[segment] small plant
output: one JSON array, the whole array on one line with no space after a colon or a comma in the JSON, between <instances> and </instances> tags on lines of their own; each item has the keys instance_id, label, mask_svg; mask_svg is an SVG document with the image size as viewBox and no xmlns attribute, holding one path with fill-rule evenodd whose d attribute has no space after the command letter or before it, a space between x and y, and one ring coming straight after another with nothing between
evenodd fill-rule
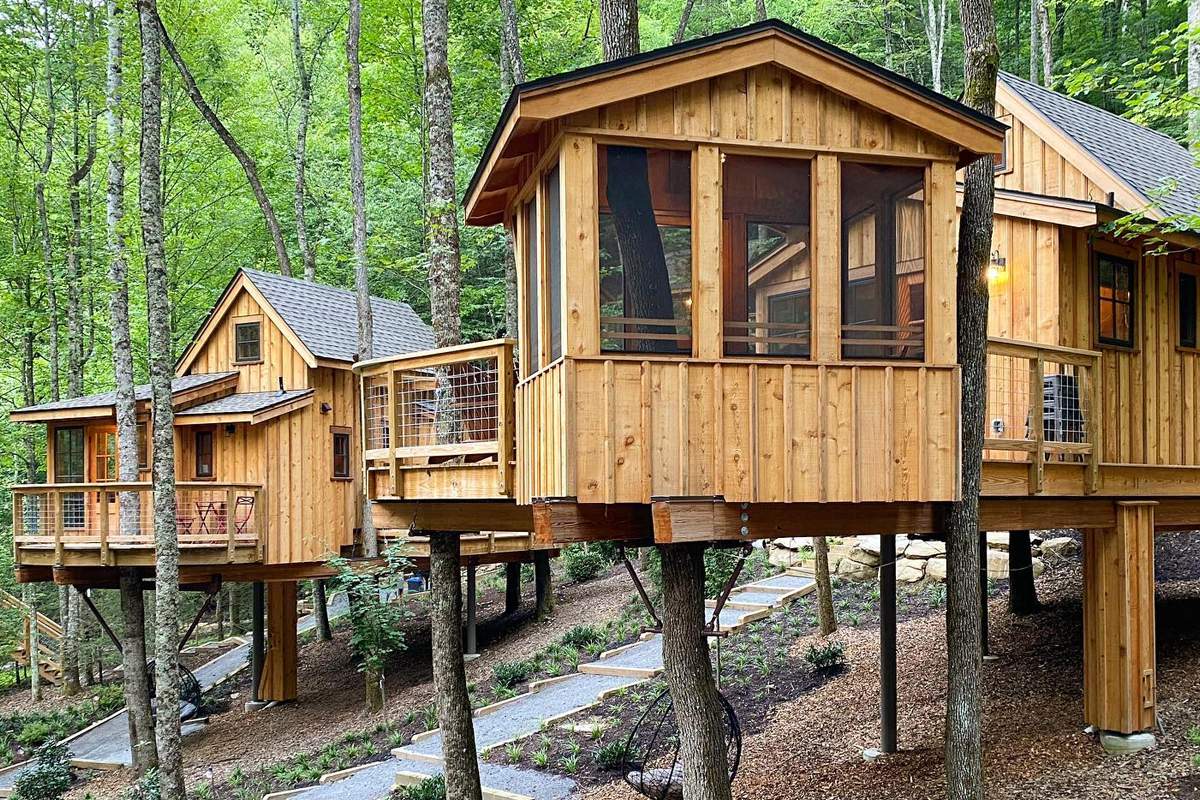
<instances>
[{"instance_id":1,"label":"small plant","mask_svg":"<svg viewBox=\"0 0 1200 800\"><path fill-rule=\"evenodd\" d=\"M438 726L437 708L436 703L431 703L423 709L422 715L425 728L428 730L436 729Z\"/></svg>"},{"instance_id":2,"label":"small plant","mask_svg":"<svg viewBox=\"0 0 1200 800\"><path fill-rule=\"evenodd\" d=\"M568 742L568 750L572 756L578 757L582 751L582 744L577 740L573 739Z\"/></svg>"},{"instance_id":3,"label":"small plant","mask_svg":"<svg viewBox=\"0 0 1200 800\"><path fill-rule=\"evenodd\" d=\"M534 751L532 755L532 760L535 765L540 768L547 768L549 761L549 750L547 747L543 746Z\"/></svg>"},{"instance_id":4,"label":"small plant","mask_svg":"<svg viewBox=\"0 0 1200 800\"><path fill-rule=\"evenodd\" d=\"M517 764L522 760L524 753L524 747L518 742L514 742L507 745L505 749L506 758L510 764Z\"/></svg>"},{"instance_id":5,"label":"small plant","mask_svg":"<svg viewBox=\"0 0 1200 800\"><path fill-rule=\"evenodd\" d=\"M583 582L595 579L609 564L602 553L586 544L569 545L563 550L562 559L567 577L574 581Z\"/></svg>"},{"instance_id":6,"label":"small plant","mask_svg":"<svg viewBox=\"0 0 1200 800\"><path fill-rule=\"evenodd\" d=\"M841 641L827 641L822 644L811 644L805 652L804 658L818 673L831 673L841 670L845 665L844 647Z\"/></svg>"},{"instance_id":7,"label":"small plant","mask_svg":"<svg viewBox=\"0 0 1200 800\"><path fill-rule=\"evenodd\" d=\"M589 735L592 740L597 741L603 738L605 730L604 726L600 725L595 725L589 730Z\"/></svg>"},{"instance_id":8,"label":"small plant","mask_svg":"<svg viewBox=\"0 0 1200 800\"><path fill-rule=\"evenodd\" d=\"M931 606L935 608L945 607L946 601L946 586L942 583L932 583L927 586L926 592L928 600Z\"/></svg>"},{"instance_id":9,"label":"small plant","mask_svg":"<svg viewBox=\"0 0 1200 800\"><path fill-rule=\"evenodd\" d=\"M36 765L30 770L22 774L15 783L12 797L18 800L59 800L71 785L72 777L69 752L66 746L56 743L42 745L35 754ZM146 800L157 798L157 794L148 796Z\"/></svg>"},{"instance_id":10,"label":"small plant","mask_svg":"<svg viewBox=\"0 0 1200 800\"><path fill-rule=\"evenodd\" d=\"M602 642L604 638L604 632L595 626L581 625L570 629L559 640L562 645L578 649L584 649L593 644Z\"/></svg>"},{"instance_id":11,"label":"small plant","mask_svg":"<svg viewBox=\"0 0 1200 800\"><path fill-rule=\"evenodd\" d=\"M594 760L598 767L610 770L620 768L625 762L627 758L627 742L624 738L606 743L599 747L594 754Z\"/></svg>"},{"instance_id":12,"label":"small plant","mask_svg":"<svg viewBox=\"0 0 1200 800\"><path fill-rule=\"evenodd\" d=\"M1200 747L1200 726L1194 726L1187 732L1187 740L1197 747ZM1192 761L1193 766L1200 770L1200 754L1198 754L1193 756Z\"/></svg>"},{"instance_id":13,"label":"small plant","mask_svg":"<svg viewBox=\"0 0 1200 800\"><path fill-rule=\"evenodd\" d=\"M447 796L445 781L443 777L439 775L422 781L415 785L398 789L393 795L393 800L446 800Z\"/></svg>"},{"instance_id":14,"label":"small plant","mask_svg":"<svg viewBox=\"0 0 1200 800\"><path fill-rule=\"evenodd\" d=\"M578 770L578 766L579 764L577 755L571 755L561 759L559 762L559 766L562 771L567 774L575 774Z\"/></svg>"},{"instance_id":15,"label":"small plant","mask_svg":"<svg viewBox=\"0 0 1200 800\"><path fill-rule=\"evenodd\" d=\"M500 688L511 689L528 679L536 670L536 666L532 661L523 660L521 661L505 661L495 664L493 668L493 679Z\"/></svg>"}]
</instances>

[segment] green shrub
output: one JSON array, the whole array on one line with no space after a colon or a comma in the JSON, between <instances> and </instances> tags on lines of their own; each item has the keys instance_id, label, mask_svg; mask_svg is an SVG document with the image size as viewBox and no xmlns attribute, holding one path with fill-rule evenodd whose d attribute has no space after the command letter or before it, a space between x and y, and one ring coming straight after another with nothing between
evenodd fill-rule
<instances>
[{"instance_id":1,"label":"green shrub","mask_svg":"<svg viewBox=\"0 0 1200 800\"><path fill-rule=\"evenodd\" d=\"M128 788L122 796L123 800L160 800L160 784L159 775L156 769L151 769L133 785Z\"/></svg>"},{"instance_id":2,"label":"green shrub","mask_svg":"<svg viewBox=\"0 0 1200 800\"><path fill-rule=\"evenodd\" d=\"M36 719L29 722L22 727L14 737L18 744L27 749L37 747L54 738L55 728L50 722L44 719Z\"/></svg>"},{"instance_id":3,"label":"green shrub","mask_svg":"<svg viewBox=\"0 0 1200 800\"><path fill-rule=\"evenodd\" d=\"M1200 726L1194 726L1188 731L1187 738L1195 746L1200 747ZM1200 754L1198 754L1193 756L1192 761L1194 767L1200 770Z\"/></svg>"},{"instance_id":4,"label":"green shrub","mask_svg":"<svg viewBox=\"0 0 1200 800\"><path fill-rule=\"evenodd\" d=\"M62 744L50 743L39 748L35 755L36 764L32 769L22 774L15 783L12 797L16 800L60 800L73 782L68 749Z\"/></svg>"},{"instance_id":5,"label":"green shrub","mask_svg":"<svg viewBox=\"0 0 1200 800\"><path fill-rule=\"evenodd\" d=\"M579 582L585 582L596 578L608 566L608 562L601 552L585 544L567 545L562 554L566 575L572 580Z\"/></svg>"},{"instance_id":6,"label":"green shrub","mask_svg":"<svg viewBox=\"0 0 1200 800\"><path fill-rule=\"evenodd\" d=\"M804 658L816 671L825 673L834 672L845 666L844 647L840 641L828 641L822 644L811 644L805 652Z\"/></svg>"},{"instance_id":7,"label":"green shrub","mask_svg":"<svg viewBox=\"0 0 1200 800\"><path fill-rule=\"evenodd\" d=\"M581 625L571 629L560 638L560 644L577 649L583 649L595 643L601 642L604 637L604 632L595 626Z\"/></svg>"},{"instance_id":8,"label":"green shrub","mask_svg":"<svg viewBox=\"0 0 1200 800\"><path fill-rule=\"evenodd\" d=\"M526 660L512 661L499 662L493 666L493 678L500 687L510 689L524 681L535 672L536 666L533 662Z\"/></svg>"},{"instance_id":9,"label":"green shrub","mask_svg":"<svg viewBox=\"0 0 1200 800\"><path fill-rule=\"evenodd\" d=\"M620 768L627 761L627 739L621 738L600 746L595 753L594 760L599 767L610 770Z\"/></svg>"},{"instance_id":10,"label":"green shrub","mask_svg":"<svg viewBox=\"0 0 1200 800\"><path fill-rule=\"evenodd\" d=\"M447 796L444 778L439 775L425 780L415 785L398 789L393 793L393 800L446 800Z\"/></svg>"}]
</instances>

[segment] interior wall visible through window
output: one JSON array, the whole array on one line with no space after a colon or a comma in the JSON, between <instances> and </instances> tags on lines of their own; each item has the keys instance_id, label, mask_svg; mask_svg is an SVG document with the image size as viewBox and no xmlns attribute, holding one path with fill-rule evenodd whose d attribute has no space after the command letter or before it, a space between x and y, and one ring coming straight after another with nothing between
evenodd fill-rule
<instances>
[{"instance_id":1,"label":"interior wall visible through window","mask_svg":"<svg viewBox=\"0 0 1200 800\"><path fill-rule=\"evenodd\" d=\"M547 316L549 325L549 361L554 361L562 355L562 307L563 303L562 222L561 183L559 166L555 165L547 174L545 188L546 218L546 257L548 292L547 302L549 307Z\"/></svg>"},{"instance_id":2,"label":"interior wall visible through window","mask_svg":"<svg viewBox=\"0 0 1200 800\"><path fill-rule=\"evenodd\" d=\"M728 155L724 157L722 184L722 284L725 355L781 355L806 358L811 354L811 162L806 159Z\"/></svg>"},{"instance_id":3,"label":"interior wall visible through window","mask_svg":"<svg viewBox=\"0 0 1200 800\"><path fill-rule=\"evenodd\" d=\"M1198 309L1197 286L1198 282L1196 274L1192 272L1179 272L1177 284L1178 298L1178 325L1179 347L1196 348L1198 343L1198 324L1197 315Z\"/></svg>"},{"instance_id":4,"label":"interior wall visible through window","mask_svg":"<svg viewBox=\"0 0 1200 800\"><path fill-rule=\"evenodd\" d=\"M692 253L691 204L691 152L615 145L598 146L598 183L600 303L601 350L691 354Z\"/></svg>"},{"instance_id":5,"label":"interior wall visible through window","mask_svg":"<svg viewBox=\"0 0 1200 800\"><path fill-rule=\"evenodd\" d=\"M530 375L541 368L540 351L541 344L540 331L540 284L541 278L539 268L539 220L536 196L523 206L524 231L525 285L526 289L525 306L526 337L525 346L521 353L521 359L525 366L525 373Z\"/></svg>"},{"instance_id":6,"label":"interior wall visible through window","mask_svg":"<svg viewBox=\"0 0 1200 800\"><path fill-rule=\"evenodd\" d=\"M1098 338L1101 343L1132 347L1134 343L1134 265L1132 261L1098 252L1096 256L1097 290L1097 312Z\"/></svg>"},{"instance_id":7,"label":"interior wall visible through window","mask_svg":"<svg viewBox=\"0 0 1200 800\"><path fill-rule=\"evenodd\" d=\"M923 359L925 354L925 298L926 242L924 168L880 164L843 163L841 184L842 262L842 357L849 359Z\"/></svg>"}]
</instances>

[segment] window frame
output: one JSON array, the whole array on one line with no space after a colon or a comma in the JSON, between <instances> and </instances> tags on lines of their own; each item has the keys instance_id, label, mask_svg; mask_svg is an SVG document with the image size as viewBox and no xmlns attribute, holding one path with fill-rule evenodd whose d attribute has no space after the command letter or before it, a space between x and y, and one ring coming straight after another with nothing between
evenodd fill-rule
<instances>
[{"instance_id":1,"label":"window frame","mask_svg":"<svg viewBox=\"0 0 1200 800\"><path fill-rule=\"evenodd\" d=\"M138 456L138 470L141 471L149 470L152 465L152 444L150 440L150 421L147 419L143 419L136 422L135 434L137 442Z\"/></svg>"},{"instance_id":2,"label":"window frame","mask_svg":"<svg viewBox=\"0 0 1200 800\"><path fill-rule=\"evenodd\" d=\"M213 428L197 428L193 435L193 476L194 480L202 481L215 480L215 436ZM207 437L208 443L208 470L207 475L201 471L202 462L201 458L202 452L201 441L202 437Z\"/></svg>"},{"instance_id":3,"label":"window frame","mask_svg":"<svg viewBox=\"0 0 1200 800\"><path fill-rule=\"evenodd\" d=\"M262 350L263 346L262 336L263 332L263 321L260 315L235 317L231 322L231 329L233 364L240 366L259 364L263 362ZM241 329L252 327L257 328L256 349L256 356L244 358L240 355L240 342L238 336Z\"/></svg>"},{"instance_id":4,"label":"window frame","mask_svg":"<svg viewBox=\"0 0 1200 800\"><path fill-rule=\"evenodd\" d=\"M1137 273L1138 261L1135 251L1113 246L1105 247L1099 242L1093 242L1091 250L1092 284L1091 312L1094 332L1093 339L1097 348L1112 349L1134 352L1138 350L1137 346L1140 317L1138 310L1138 284ZM1129 265L1129 289L1130 299L1127 303L1130 315L1129 330L1129 340L1124 340L1104 336L1100 327L1101 314L1100 310L1103 302L1126 305L1122 302L1115 299L1104 301L1101 296L1100 262L1102 258L1117 264Z\"/></svg>"},{"instance_id":5,"label":"window frame","mask_svg":"<svg viewBox=\"0 0 1200 800\"><path fill-rule=\"evenodd\" d=\"M1173 300L1171 308L1176 350L1183 352L1196 353L1200 352L1200 264L1196 264L1175 260L1172 272L1173 278L1172 284ZM1195 298L1194 296L1195 332L1196 342L1190 345L1183 343L1181 326L1182 322L1182 291L1181 280L1184 275L1190 276L1194 282Z\"/></svg>"},{"instance_id":6,"label":"window frame","mask_svg":"<svg viewBox=\"0 0 1200 800\"><path fill-rule=\"evenodd\" d=\"M330 430L331 480L338 481L352 481L354 477L352 464L353 458L353 449L352 428L340 426L331 426ZM339 441L344 441L346 449L345 456L345 473L341 474L338 470L338 445Z\"/></svg>"},{"instance_id":7,"label":"window frame","mask_svg":"<svg viewBox=\"0 0 1200 800\"><path fill-rule=\"evenodd\" d=\"M1011 174L1014 170L1012 154L1012 147L1014 130L1013 126L1014 120L1012 113L998 115L997 120L1007 126L1004 137L999 163L994 163L994 175L1000 175Z\"/></svg>"}]
</instances>

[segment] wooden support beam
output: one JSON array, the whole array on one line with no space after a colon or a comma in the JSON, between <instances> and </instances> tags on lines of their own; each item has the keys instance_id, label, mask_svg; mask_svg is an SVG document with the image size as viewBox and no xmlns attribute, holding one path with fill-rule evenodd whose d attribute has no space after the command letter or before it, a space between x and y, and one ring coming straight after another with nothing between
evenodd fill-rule
<instances>
[{"instance_id":1,"label":"wooden support beam","mask_svg":"<svg viewBox=\"0 0 1200 800\"><path fill-rule=\"evenodd\" d=\"M458 500L452 501L400 502L377 501L372 504L373 514L377 530L407 530L411 528L435 531L472 531L483 530L524 532L533 530L533 512L531 506L521 506L512 501L481 501Z\"/></svg>"},{"instance_id":2,"label":"wooden support beam","mask_svg":"<svg viewBox=\"0 0 1200 800\"><path fill-rule=\"evenodd\" d=\"M265 586L262 582L253 582L252 587L252 629L251 652L252 689L251 696L253 701L257 702L261 701L262 677L265 653L265 615L266 611Z\"/></svg>"},{"instance_id":3,"label":"wooden support beam","mask_svg":"<svg viewBox=\"0 0 1200 800\"><path fill-rule=\"evenodd\" d=\"M1087 532L1084 537L1084 705L1086 722L1101 730L1127 734L1152 728L1156 723L1156 700L1154 562L1153 536L1156 503L1116 502L1116 526Z\"/></svg>"},{"instance_id":4,"label":"wooden support beam","mask_svg":"<svg viewBox=\"0 0 1200 800\"><path fill-rule=\"evenodd\" d=\"M259 688L259 699L268 702L279 702L295 700L298 696L297 683L297 582L276 582L268 584L266 594L268 641Z\"/></svg>"},{"instance_id":5,"label":"wooden support beam","mask_svg":"<svg viewBox=\"0 0 1200 800\"><path fill-rule=\"evenodd\" d=\"M897 753L897 621L896 572L896 544L895 535L880 535L880 691L881 729L880 750L885 753Z\"/></svg>"},{"instance_id":6,"label":"wooden support beam","mask_svg":"<svg viewBox=\"0 0 1200 800\"><path fill-rule=\"evenodd\" d=\"M628 543L647 542L648 533L651 529L651 510L649 506L638 504L593 504L568 501L536 501L533 505L534 530L533 547L538 548L576 542L599 541L618 541Z\"/></svg>"},{"instance_id":7,"label":"wooden support beam","mask_svg":"<svg viewBox=\"0 0 1200 800\"><path fill-rule=\"evenodd\" d=\"M934 533L937 529L937 505L932 503L818 503L798 504L776 503L729 503L709 498L657 499L653 504L654 541L659 544L684 542L739 541L797 536L839 536L875 534L884 531L895 533Z\"/></svg>"},{"instance_id":8,"label":"wooden support beam","mask_svg":"<svg viewBox=\"0 0 1200 800\"><path fill-rule=\"evenodd\" d=\"M477 568L474 562L467 564L466 569L467 578L466 583L466 623L464 653L469 656L477 655L478 651L477 640L477 627L476 623L477 615Z\"/></svg>"}]
</instances>

